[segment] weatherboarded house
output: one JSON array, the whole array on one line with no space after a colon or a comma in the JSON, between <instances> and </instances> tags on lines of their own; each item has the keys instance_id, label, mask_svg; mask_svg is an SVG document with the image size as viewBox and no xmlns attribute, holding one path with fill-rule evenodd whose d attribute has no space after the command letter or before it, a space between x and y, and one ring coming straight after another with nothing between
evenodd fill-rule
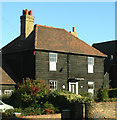
<instances>
[{"instance_id":1,"label":"weatherboarded house","mask_svg":"<svg viewBox=\"0 0 117 120\"><path fill-rule=\"evenodd\" d=\"M72 91L72 92L77 94L83 92L90 92L94 94L103 86L104 74L104 60L106 56L106 55L102 53L93 47L84 42L77 37L77 33L75 31L75 27L73 27L73 31L69 32L64 29L41 25L35 24L34 26L34 18L32 15L32 11L28 11L27 9L23 11L23 15L20 17L21 21L21 35L4 47L3 48L3 60L8 61L14 73L16 78L16 82L20 82L27 77L32 79L45 80L45 81L48 85L49 83L50 89L62 89Z\"/></svg>"},{"instance_id":2,"label":"weatherboarded house","mask_svg":"<svg viewBox=\"0 0 117 120\"><path fill-rule=\"evenodd\" d=\"M4 70L0 67L0 95L6 94L9 95L7 94L12 94L13 89L14 89L16 84Z\"/></svg>"},{"instance_id":3,"label":"weatherboarded house","mask_svg":"<svg viewBox=\"0 0 117 120\"><path fill-rule=\"evenodd\" d=\"M117 40L112 40L114 41L110 41L99 43L97 43L93 44L93 48L94 47L103 53L107 55L107 59L106 57L104 64L104 69L105 73L108 73L109 75L110 83L110 87L115 88L117 88Z\"/></svg>"}]
</instances>

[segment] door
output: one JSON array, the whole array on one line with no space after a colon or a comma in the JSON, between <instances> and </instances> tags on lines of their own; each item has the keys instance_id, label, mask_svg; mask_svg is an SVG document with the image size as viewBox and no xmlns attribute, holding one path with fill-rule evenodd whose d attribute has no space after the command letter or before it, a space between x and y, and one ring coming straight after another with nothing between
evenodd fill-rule
<instances>
[{"instance_id":1,"label":"door","mask_svg":"<svg viewBox=\"0 0 117 120\"><path fill-rule=\"evenodd\" d=\"M69 91L73 93L78 94L78 82L69 82Z\"/></svg>"}]
</instances>

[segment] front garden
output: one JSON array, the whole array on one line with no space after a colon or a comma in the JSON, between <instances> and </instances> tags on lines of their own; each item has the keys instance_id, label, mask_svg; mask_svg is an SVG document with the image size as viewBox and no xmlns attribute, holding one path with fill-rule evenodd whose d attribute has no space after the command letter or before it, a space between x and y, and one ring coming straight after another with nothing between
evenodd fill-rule
<instances>
[{"instance_id":1,"label":"front garden","mask_svg":"<svg viewBox=\"0 0 117 120\"><path fill-rule=\"evenodd\" d=\"M70 109L70 105L71 107L74 102L85 103L87 103L104 101L117 101L117 89L108 89L104 88L100 90L98 96L94 97L93 97L88 93L81 93L81 95L77 95L67 91L56 90L54 91L50 91L48 85L47 86L43 80L42 81L26 79L25 81L24 79L22 84L18 84L11 97L3 97L2 101L10 105L11 105L16 109L12 110L6 110L6 112L1 114L3 114L3 116L13 116L13 113L18 112L16 113L21 113L22 116L41 115L46 114L50 114L61 113L63 109Z\"/></svg>"}]
</instances>

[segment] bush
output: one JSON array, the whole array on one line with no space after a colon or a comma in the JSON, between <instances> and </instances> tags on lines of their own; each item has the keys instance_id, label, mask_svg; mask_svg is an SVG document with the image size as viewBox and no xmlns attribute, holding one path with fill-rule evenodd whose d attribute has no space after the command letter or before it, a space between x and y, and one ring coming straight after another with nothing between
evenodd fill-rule
<instances>
[{"instance_id":1,"label":"bush","mask_svg":"<svg viewBox=\"0 0 117 120\"><path fill-rule=\"evenodd\" d=\"M56 110L57 113L58 109L54 107L55 106L47 101L48 102L44 103L43 108L45 110L43 110L45 114L54 114Z\"/></svg>"},{"instance_id":2,"label":"bush","mask_svg":"<svg viewBox=\"0 0 117 120\"><path fill-rule=\"evenodd\" d=\"M52 102L53 105L59 108L60 112L61 111L64 109L70 109L71 105L75 102L83 103L88 102L94 102L94 99L91 97L83 97L80 95L74 94L70 92L66 91L54 90L56 91L50 92L49 100L48 98L49 102ZM66 104L63 104L64 103Z\"/></svg>"},{"instance_id":3,"label":"bush","mask_svg":"<svg viewBox=\"0 0 117 120\"><path fill-rule=\"evenodd\" d=\"M3 94L2 97L2 101L7 104L11 103L10 102L9 99L11 96L12 95L7 95Z\"/></svg>"},{"instance_id":4,"label":"bush","mask_svg":"<svg viewBox=\"0 0 117 120\"><path fill-rule=\"evenodd\" d=\"M108 92L106 88L103 88L99 90L98 97L98 101L106 102L109 98Z\"/></svg>"},{"instance_id":5,"label":"bush","mask_svg":"<svg viewBox=\"0 0 117 120\"><path fill-rule=\"evenodd\" d=\"M12 117L14 112L14 110L13 109L10 109L6 110L4 114L6 114L6 116L8 116Z\"/></svg>"},{"instance_id":6,"label":"bush","mask_svg":"<svg viewBox=\"0 0 117 120\"><path fill-rule=\"evenodd\" d=\"M13 101L12 104L14 107L19 107L24 108L29 107L33 104L40 103L44 101L45 99L46 101L45 97L47 97L48 92L49 94L49 89L48 85L45 84L44 81L34 80L27 79L22 81L24 82L21 85L19 84L17 89L14 92L10 98L10 101Z\"/></svg>"},{"instance_id":7,"label":"bush","mask_svg":"<svg viewBox=\"0 0 117 120\"><path fill-rule=\"evenodd\" d=\"M110 98L116 98L117 96L117 88L113 88L115 89L108 89L108 93Z\"/></svg>"},{"instance_id":8,"label":"bush","mask_svg":"<svg viewBox=\"0 0 117 120\"><path fill-rule=\"evenodd\" d=\"M92 94L88 92L83 92L79 94L83 97L92 97Z\"/></svg>"}]
</instances>

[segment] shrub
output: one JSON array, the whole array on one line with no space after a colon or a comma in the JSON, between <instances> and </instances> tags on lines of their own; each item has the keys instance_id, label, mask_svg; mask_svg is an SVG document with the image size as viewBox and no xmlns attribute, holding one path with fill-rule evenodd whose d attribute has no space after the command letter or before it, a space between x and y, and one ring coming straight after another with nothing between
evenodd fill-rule
<instances>
[{"instance_id":1,"label":"shrub","mask_svg":"<svg viewBox=\"0 0 117 120\"><path fill-rule=\"evenodd\" d=\"M12 117L14 112L14 110L13 109L9 109L5 111L6 116L8 116Z\"/></svg>"},{"instance_id":2,"label":"shrub","mask_svg":"<svg viewBox=\"0 0 117 120\"><path fill-rule=\"evenodd\" d=\"M10 101L13 101L12 104L14 107L19 107L24 108L29 107L33 104L40 103L44 100L45 97L47 97L46 93L47 94L49 93L49 89L48 85L45 84L44 81L40 80L41 81L37 80L33 80L27 79L22 81L24 82L20 85L19 83L18 87L14 92L10 98Z\"/></svg>"},{"instance_id":3,"label":"shrub","mask_svg":"<svg viewBox=\"0 0 117 120\"><path fill-rule=\"evenodd\" d=\"M47 101L48 102L44 103L43 108L45 110L43 110L45 114L53 114L58 111L58 109L54 107L55 106Z\"/></svg>"},{"instance_id":4,"label":"shrub","mask_svg":"<svg viewBox=\"0 0 117 120\"><path fill-rule=\"evenodd\" d=\"M34 107L28 107L24 109L23 112L25 116L30 115L34 115L35 114L35 110Z\"/></svg>"},{"instance_id":5,"label":"shrub","mask_svg":"<svg viewBox=\"0 0 117 120\"><path fill-rule=\"evenodd\" d=\"M99 90L98 97L99 101L103 101L106 102L109 98L108 92L106 88L103 88Z\"/></svg>"},{"instance_id":6,"label":"shrub","mask_svg":"<svg viewBox=\"0 0 117 120\"><path fill-rule=\"evenodd\" d=\"M83 97L92 97L92 94L88 92L83 92L79 94Z\"/></svg>"},{"instance_id":7,"label":"shrub","mask_svg":"<svg viewBox=\"0 0 117 120\"><path fill-rule=\"evenodd\" d=\"M115 89L108 89L108 93L110 98L116 98L117 96L117 88L113 88Z\"/></svg>"}]
</instances>

